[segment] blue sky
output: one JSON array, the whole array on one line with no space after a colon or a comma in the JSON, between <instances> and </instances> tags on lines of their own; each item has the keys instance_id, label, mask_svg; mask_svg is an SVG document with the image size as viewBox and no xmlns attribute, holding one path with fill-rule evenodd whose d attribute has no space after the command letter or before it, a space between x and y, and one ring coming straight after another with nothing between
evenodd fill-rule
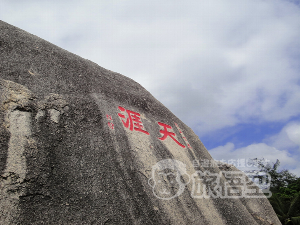
<instances>
[{"instance_id":1,"label":"blue sky","mask_svg":"<svg viewBox=\"0 0 300 225\"><path fill-rule=\"evenodd\" d=\"M21 1L11 1L1 0L0 19L36 35L82 57L93 61L103 67L130 77L140 83L182 120L193 129L215 159L265 158L274 163L278 158L281 162L281 168L286 168L300 176L300 21L300 3L295 0L187 0L183 1L173 0L158 1L134 0L121 0L99 1L94 0L60 1L39 1L35 0Z\"/></svg>"}]
</instances>

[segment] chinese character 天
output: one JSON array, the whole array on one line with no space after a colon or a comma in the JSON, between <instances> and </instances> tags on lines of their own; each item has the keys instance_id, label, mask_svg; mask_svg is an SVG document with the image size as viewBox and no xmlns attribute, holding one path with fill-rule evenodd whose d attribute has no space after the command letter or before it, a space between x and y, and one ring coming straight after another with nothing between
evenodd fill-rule
<instances>
[{"instance_id":1,"label":"chinese character \u5929","mask_svg":"<svg viewBox=\"0 0 300 225\"><path fill-rule=\"evenodd\" d=\"M163 127L163 130L160 130L160 133L164 135L160 138L158 139L163 140L164 140L168 137L172 138L180 147L184 148L187 147L183 145L174 138L175 135L176 137L175 133L168 131L168 129L172 129L173 128L169 125L165 124L161 122L158 122L159 125Z\"/></svg>"}]
</instances>

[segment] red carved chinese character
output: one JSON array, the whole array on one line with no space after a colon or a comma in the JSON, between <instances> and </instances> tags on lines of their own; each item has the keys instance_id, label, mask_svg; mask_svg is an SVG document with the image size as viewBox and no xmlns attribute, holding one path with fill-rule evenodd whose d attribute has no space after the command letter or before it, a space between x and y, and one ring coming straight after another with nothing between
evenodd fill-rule
<instances>
[{"instance_id":1,"label":"red carved chinese character","mask_svg":"<svg viewBox=\"0 0 300 225\"><path fill-rule=\"evenodd\" d=\"M113 130L114 128L114 124L110 122L108 122L108 127Z\"/></svg>"},{"instance_id":2,"label":"red carved chinese character","mask_svg":"<svg viewBox=\"0 0 300 225\"><path fill-rule=\"evenodd\" d=\"M127 110L124 108L120 106L117 108L123 112L127 111L126 112L128 115L128 119L127 117L126 123L123 119L122 121L125 127L130 129L132 132L134 128L134 130L142 132L148 135L150 134L142 128L144 128L140 117L140 114L136 112L130 111L132 110ZM118 113L118 116L121 118L125 119L126 117L122 113Z\"/></svg>"},{"instance_id":3,"label":"red carved chinese character","mask_svg":"<svg viewBox=\"0 0 300 225\"><path fill-rule=\"evenodd\" d=\"M188 147L189 148L191 149L192 148L187 139L184 135L180 128L179 127L177 123L175 123L175 125L179 131L181 135Z\"/></svg>"},{"instance_id":4,"label":"red carved chinese character","mask_svg":"<svg viewBox=\"0 0 300 225\"><path fill-rule=\"evenodd\" d=\"M180 133L182 134L182 132L180 128L179 128L177 123L175 123L176 126Z\"/></svg>"},{"instance_id":5,"label":"red carved chinese character","mask_svg":"<svg viewBox=\"0 0 300 225\"><path fill-rule=\"evenodd\" d=\"M113 119L112 119L111 115L108 115L107 113L106 117L109 122L108 123L108 127L113 130L114 128L114 124L112 123ZM110 121L111 121L111 122L110 123Z\"/></svg>"},{"instance_id":6,"label":"red carved chinese character","mask_svg":"<svg viewBox=\"0 0 300 225\"><path fill-rule=\"evenodd\" d=\"M112 117L110 117L112 116L107 114L106 116L108 121L109 120L113 121Z\"/></svg>"},{"instance_id":7,"label":"red carved chinese character","mask_svg":"<svg viewBox=\"0 0 300 225\"><path fill-rule=\"evenodd\" d=\"M161 132L164 136L158 139L163 140L165 140L168 136L174 140L178 145L184 148L185 148L185 146L178 142L173 136L175 136L175 133L171 132L170 132L166 129L170 128L171 129L173 128L169 125L159 122L158 123L159 125L164 127L164 130L160 130L160 134Z\"/></svg>"}]
</instances>

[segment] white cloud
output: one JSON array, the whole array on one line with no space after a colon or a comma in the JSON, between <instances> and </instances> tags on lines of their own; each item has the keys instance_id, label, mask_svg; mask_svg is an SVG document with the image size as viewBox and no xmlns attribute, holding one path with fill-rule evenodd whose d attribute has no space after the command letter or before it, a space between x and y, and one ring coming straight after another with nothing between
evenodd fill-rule
<instances>
[{"instance_id":1,"label":"white cloud","mask_svg":"<svg viewBox=\"0 0 300 225\"><path fill-rule=\"evenodd\" d=\"M300 123L296 124L293 124L288 127L286 131L289 138L289 139L299 146L300 146Z\"/></svg>"},{"instance_id":2,"label":"white cloud","mask_svg":"<svg viewBox=\"0 0 300 225\"><path fill-rule=\"evenodd\" d=\"M236 149L233 143L227 143L226 145L217 147L208 151L215 160L224 160L227 162L232 159L236 160L241 159L252 159L256 158L261 159L263 158L270 161L270 163L275 163L278 158L280 161L280 169L284 168L294 172L300 177L300 166L295 158L285 150L279 150L274 147L268 145L264 143L252 144L245 147ZM238 161L233 161L236 163Z\"/></svg>"},{"instance_id":3,"label":"white cloud","mask_svg":"<svg viewBox=\"0 0 300 225\"><path fill-rule=\"evenodd\" d=\"M230 142L223 146L219 146L208 151L215 160L221 160L223 159L227 161L232 159L236 160L241 159L252 159L256 158L261 159L263 158L270 161L271 163L275 163L278 158L280 162L280 169L289 169L289 171L296 174L300 177L300 166L298 162L300 157L300 152L289 153L296 149L300 150L300 122L293 121L286 125L279 133L265 139L263 143L252 144L245 147L239 148L235 148L234 144Z\"/></svg>"},{"instance_id":4,"label":"white cloud","mask_svg":"<svg viewBox=\"0 0 300 225\"><path fill-rule=\"evenodd\" d=\"M300 153L300 122L294 121L292 121L282 128L282 130L277 134L270 137L268 137L263 141L274 147L280 149L297 149L297 147Z\"/></svg>"}]
</instances>

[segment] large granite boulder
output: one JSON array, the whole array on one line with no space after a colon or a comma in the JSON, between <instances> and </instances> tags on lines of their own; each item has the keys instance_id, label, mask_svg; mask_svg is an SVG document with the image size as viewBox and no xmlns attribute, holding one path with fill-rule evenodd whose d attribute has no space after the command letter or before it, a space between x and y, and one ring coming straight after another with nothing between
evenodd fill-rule
<instances>
[{"instance_id":1,"label":"large granite boulder","mask_svg":"<svg viewBox=\"0 0 300 225\"><path fill-rule=\"evenodd\" d=\"M0 21L0 173L0 224L198 224L280 224L271 206L260 190L239 171L227 165L212 165L211 156L193 131L188 127L138 83L122 75L105 69L90 61L68 52L48 42L4 22ZM209 167L199 164L197 160L211 163Z\"/></svg>"}]
</instances>

